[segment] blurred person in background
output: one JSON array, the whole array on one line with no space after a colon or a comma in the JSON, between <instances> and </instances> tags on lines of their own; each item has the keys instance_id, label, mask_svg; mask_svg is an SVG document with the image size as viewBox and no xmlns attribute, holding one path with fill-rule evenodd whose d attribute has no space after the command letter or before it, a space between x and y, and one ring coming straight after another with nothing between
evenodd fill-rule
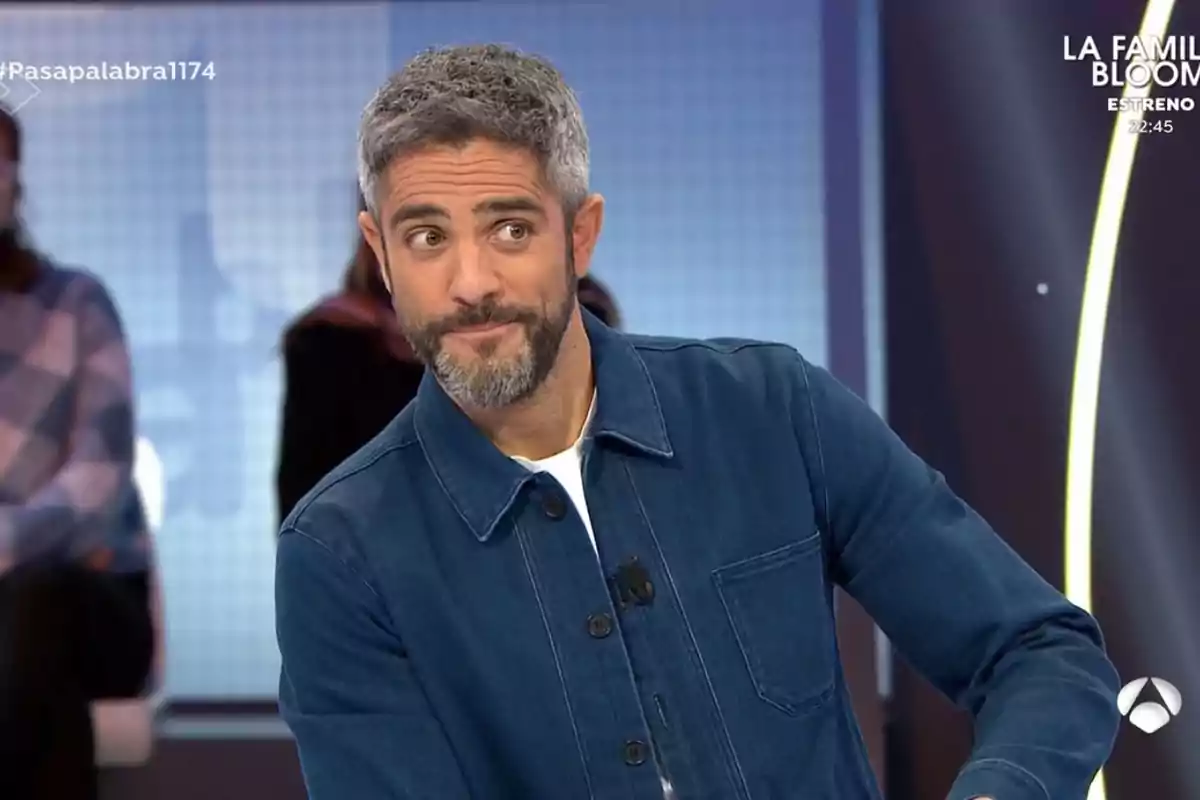
<instances>
[{"instance_id":1,"label":"blurred person in background","mask_svg":"<svg viewBox=\"0 0 1200 800\"><path fill-rule=\"evenodd\" d=\"M1117 679L1095 620L1041 578L857 396L786 344L732 339L700 340L623 334L581 309L579 289L602 229L606 202L589 188L588 137L577 98L551 63L504 47L488 45L429 50L408 63L368 103L359 134L359 183L370 208L358 218L393 293L399 322L427 370L415 399L374 441L329 474L285 520L277 552L275 611L281 656L280 711L293 733L312 800L408 798L743 798L877 800L881 796L856 721L837 645L835 587L858 599L909 663L974 717L974 748L948 795L953 800L1083 799L1118 732Z\"/></svg>"},{"instance_id":2,"label":"blurred person in background","mask_svg":"<svg viewBox=\"0 0 1200 800\"><path fill-rule=\"evenodd\" d=\"M578 282L577 292L580 305L610 327L618 330L623 327L623 322L617 305L614 298L607 287L597 279L589 275L584 275Z\"/></svg>"},{"instance_id":3,"label":"blurred person in background","mask_svg":"<svg viewBox=\"0 0 1200 800\"><path fill-rule=\"evenodd\" d=\"M28 246L20 217L22 134L16 115L0 107L0 798L19 800L88 800L97 794L90 702L97 698L136 697L147 687L154 647L149 588L150 536L132 473L136 445L130 359L120 317L105 287L89 273L57 266Z\"/></svg>"},{"instance_id":4,"label":"blurred person in background","mask_svg":"<svg viewBox=\"0 0 1200 800\"><path fill-rule=\"evenodd\" d=\"M277 507L281 520L320 479L374 437L414 397L425 368L416 359L398 326L375 255L360 233L353 255L345 270L341 291L319 302L288 327L283 340L284 396L276 486Z\"/></svg>"}]
</instances>

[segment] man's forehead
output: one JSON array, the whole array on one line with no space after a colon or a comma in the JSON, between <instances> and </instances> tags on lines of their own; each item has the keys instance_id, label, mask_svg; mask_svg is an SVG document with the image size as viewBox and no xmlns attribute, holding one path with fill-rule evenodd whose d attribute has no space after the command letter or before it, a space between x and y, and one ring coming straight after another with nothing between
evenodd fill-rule
<instances>
[{"instance_id":1,"label":"man's forehead","mask_svg":"<svg viewBox=\"0 0 1200 800\"><path fill-rule=\"evenodd\" d=\"M441 217L446 219L471 217L480 218L511 214L527 215L532 214L552 221L560 210L561 205L554 194L517 185L494 184L486 187L433 187L401 186L390 192L387 198L380 206L381 221L388 227L394 227L406 221L431 217Z\"/></svg>"}]
</instances>

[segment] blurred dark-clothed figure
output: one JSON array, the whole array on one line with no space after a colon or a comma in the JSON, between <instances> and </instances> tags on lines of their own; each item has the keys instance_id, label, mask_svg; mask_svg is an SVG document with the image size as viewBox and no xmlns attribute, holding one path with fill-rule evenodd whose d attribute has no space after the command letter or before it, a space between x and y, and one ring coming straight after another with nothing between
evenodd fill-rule
<instances>
[{"instance_id":1,"label":"blurred dark-clothed figure","mask_svg":"<svg viewBox=\"0 0 1200 800\"><path fill-rule=\"evenodd\" d=\"M372 250L361 237L346 271L341 292L318 303L290 326L284 338L285 393L276 486L278 512L282 520L321 478L369 441L414 397L424 371L399 329Z\"/></svg>"},{"instance_id":2,"label":"blurred dark-clothed figure","mask_svg":"<svg viewBox=\"0 0 1200 800\"><path fill-rule=\"evenodd\" d=\"M577 295L580 305L610 327L618 330L623 327L623 321L617 303L608 288L600 281L588 274L579 279L577 287Z\"/></svg>"},{"instance_id":3,"label":"blurred dark-clothed figure","mask_svg":"<svg viewBox=\"0 0 1200 800\"><path fill-rule=\"evenodd\" d=\"M90 701L100 698L136 697L145 688L152 665L154 638L149 596L150 536L133 477L135 435L130 360L120 317L105 287L92 274L55 265L28 246L19 216L21 131L15 116L0 106L0 798L26 800L85 800L97 794Z\"/></svg>"}]
</instances>

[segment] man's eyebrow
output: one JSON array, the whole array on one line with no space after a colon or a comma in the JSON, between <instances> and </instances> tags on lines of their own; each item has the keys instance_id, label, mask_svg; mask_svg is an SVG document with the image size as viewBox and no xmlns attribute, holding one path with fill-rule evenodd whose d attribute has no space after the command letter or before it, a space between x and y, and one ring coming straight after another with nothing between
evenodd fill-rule
<instances>
[{"instance_id":1,"label":"man's eyebrow","mask_svg":"<svg viewBox=\"0 0 1200 800\"><path fill-rule=\"evenodd\" d=\"M541 204L531 198L516 196L512 197L494 198L479 202L473 209L475 214L529 213L545 216L545 210Z\"/></svg>"},{"instance_id":2,"label":"man's eyebrow","mask_svg":"<svg viewBox=\"0 0 1200 800\"><path fill-rule=\"evenodd\" d=\"M476 215L514 213L532 213L545 217L545 210L541 204L530 198L517 196L509 197L493 198L480 202L472 209ZM406 204L398 208L389 218L389 228L393 229L408 221L433 218L447 219L449 215L445 208L432 204Z\"/></svg>"},{"instance_id":3,"label":"man's eyebrow","mask_svg":"<svg viewBox=\"0 0 1200 800\"><path fill-rule=\"evenodd\" d=\"M410 204L399 207L389 218L389 228L393 229L405 222L417 219L425 219L433 217L448 218L449 214L441 207L430 204Z\"/></svg>"}]
</instances>

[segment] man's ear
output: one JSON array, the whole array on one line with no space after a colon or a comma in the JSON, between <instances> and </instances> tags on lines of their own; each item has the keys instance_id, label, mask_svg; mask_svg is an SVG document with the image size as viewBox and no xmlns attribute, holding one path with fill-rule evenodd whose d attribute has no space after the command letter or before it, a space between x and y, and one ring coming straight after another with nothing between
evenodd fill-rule
<instances>
[{"instance_id":1,"label":"man's ear","mask_svg":"<svg viewBox=\"0 0 1200 800\"><path fill-rule=\"evenodd\" d=\"M576 276L581 278L588 272L591 260L603 226L605 200L600 194L592 194L587 197L574 216L571 233L575 270Z\"/></svg>"},{"instance_id":2,"label":"man's ear","mask_svg":"<svg viewBox=\"0 0 1200 800\"><path fill-rule=\"evenodd\" d=\"M358 216L358 224L364 239L372 250L379 266L380 274L382 281L390 294L392 291L391 277L386 266L389 262L386 256L386 241L373 215L367 211L361 211Z\"/></svg>"}]
</instances>

